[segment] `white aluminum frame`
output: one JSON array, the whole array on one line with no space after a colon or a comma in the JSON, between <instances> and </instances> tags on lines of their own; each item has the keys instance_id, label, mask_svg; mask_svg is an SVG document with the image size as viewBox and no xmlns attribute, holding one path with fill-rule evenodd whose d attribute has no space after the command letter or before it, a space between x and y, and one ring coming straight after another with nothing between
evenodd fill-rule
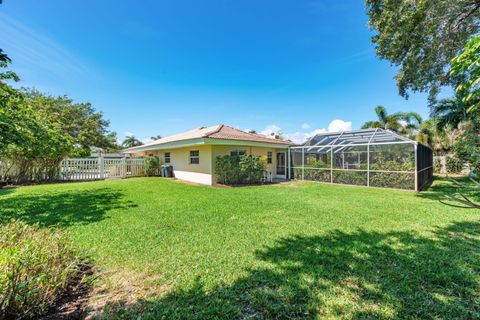
<instances>
[{"instance_id":1,"label":"white aluminum frame","mask_svg":"<svg viewBox=\"0 0 480 320\"><path fill-rule=\"evenodd\" d=\"M367 176L367 186L370 187L370 174L376 172L410 174L414 174L414 187L415 191L419 191L419 187L418 174L423 171L432 168L430 167L418 170L417 148L418 142L409 139L401 136L396 133L389 130L385 130L380 128L374 129L366 129L348 132L330 133L319 134L311 138L303 146L293 146L289 148L288 155L288 178L292 169L302 169L302 175L301 179L305 181L305 170L319 170L330 171L330 183L333 183L333 171L340 171L366 172ZM370 167L371 146L384 145L394 145L397 144L409 144L413 146L414 160L415 162L413 171L398 171L376 170L371 170ZM357 147L361 146L367 146L367 169L339 169L333 167L333 158L334 154L351 147ZM305 167L305 154L310 151L319 152L327 148L330 148L321 153L330 154L330 168L315 168ZM298 151L302 150L302 158L301 167L294 165L291 160L292 152ZM312 145L309 145L315 137L320 140Z\"/></svg>"}]
</instances>

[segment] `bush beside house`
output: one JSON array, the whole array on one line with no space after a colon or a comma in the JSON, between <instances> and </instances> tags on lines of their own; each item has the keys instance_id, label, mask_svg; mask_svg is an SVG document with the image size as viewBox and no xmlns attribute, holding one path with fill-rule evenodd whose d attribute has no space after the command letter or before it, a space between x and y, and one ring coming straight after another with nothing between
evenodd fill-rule
<instances>
[{"instance_id":1,"label":"bush beside house","mask_svg":"<svg viewBox=\"0 0 480 320\"><path fill-rule=\"evenodd\" d=\"M257 184L261 182L266 168L266 160L262 157L251 155L244 155L240 156L232 155L224 155L222 156L217 156L215 164L215 173L217 174L219 183L231 185L252 184Z\"/></svg>"}]
</instances>

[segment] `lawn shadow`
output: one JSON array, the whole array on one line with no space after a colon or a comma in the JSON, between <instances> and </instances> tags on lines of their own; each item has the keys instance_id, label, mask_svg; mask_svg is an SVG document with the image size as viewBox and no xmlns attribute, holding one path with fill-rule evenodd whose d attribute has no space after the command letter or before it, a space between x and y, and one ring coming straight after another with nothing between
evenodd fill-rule
<instances>
[{"instance_id":1,"label":"lawn shadow","mask_svg":"<svg viewBox=\"0 0 480 320\"><path fill-rule=\"evenodd\" d=\"M30 224L38 224L42 227L57 225L61 227L67 227L76 224L83 224L101 221L105 218L105 214L110 210L115 209L126 209L138 206L131 201L125 199L124 193L118 190L107 188L97 188L99 189L81 190L71 190L56 192L47 192L40 194L28 194L9 197L3 197L9 193L7 190L0 190L0 223L6 223L14 219L18 219Z\"/></svg>"},{"instance_id":2,"label":"lawn shadow","mask_svg":"<svg viewBox=\"0 0 480 320\"><path fill-rule=\"evenodd\" d=\"M220 286L207 290L200 279L189 289L177 289L161 298L139 301L134 304L117 303L108 305L101 317L156 319L269 319L358 318L385 319L399 318L438 319L467 319L480 318L480 222L460 222L433 231L433 235L427 237L411 232L397 232L381 233L363 230L349 233L336 230L322 236L297 236L280 239L275 245L256 252L257 259L267 263L264 268L250 270L247 276L240 278L230 285Z\"/></svg>"},{"instance_id":3,"label":"lawn shadow","mask_svg":"<svg viewBox=\"0 0 480 320\"><path fill-rule=\"evenodd\" d=\"M426 191L421 192L417 194L417 197L438 201L444 201L448 200L445 195L454 195L459 196L459 191L473 201L480 202L480 190L462 188L457 185L451 181L446 177L435 177L435 183L430 186ZM456 180L465 185L473 187L475 185L466 177L462 177L460 178L455 178Z\"/></svg>"}]
</instances>

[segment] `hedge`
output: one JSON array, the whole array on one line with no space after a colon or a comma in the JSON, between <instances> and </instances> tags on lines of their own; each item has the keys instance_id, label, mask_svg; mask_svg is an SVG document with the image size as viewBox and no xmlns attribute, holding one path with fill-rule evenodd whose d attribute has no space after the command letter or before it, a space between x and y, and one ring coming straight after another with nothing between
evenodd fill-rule
<instances>
[{"instance_id":1,"label":"hedge","mask_svg":"<svg viewBox=\"0 0 480 320\"><path fill-rule=\"evenodd\" d=\"M234 155L224 155L222 156L217 156L215 163L215 172L218 177L218 181L223 184L235 185L248 184L257 184L261 182L266 168L266 158L252 155L232 156Z\"/></svg>"}]
</instances>

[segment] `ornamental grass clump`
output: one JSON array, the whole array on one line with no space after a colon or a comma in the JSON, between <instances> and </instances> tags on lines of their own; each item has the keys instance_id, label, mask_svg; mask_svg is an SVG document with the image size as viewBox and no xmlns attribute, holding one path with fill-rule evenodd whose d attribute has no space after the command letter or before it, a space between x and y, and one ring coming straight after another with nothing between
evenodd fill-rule
<instances>
[{"instance_id":1,"label":"ornamental grass clump","mask_svg":"<svg viewBox=\"0 0 480 320\"><path fill-rule=\"evenodd\" d=\"M64 232L56 228L40 229L35 226L31 226L19 221L15 221L0 227L0 319L27 318L37 317L45 313L59 298L65 291L68 285L79 273L80 258L72 242Z\"/></svg>"}]
</instances>

